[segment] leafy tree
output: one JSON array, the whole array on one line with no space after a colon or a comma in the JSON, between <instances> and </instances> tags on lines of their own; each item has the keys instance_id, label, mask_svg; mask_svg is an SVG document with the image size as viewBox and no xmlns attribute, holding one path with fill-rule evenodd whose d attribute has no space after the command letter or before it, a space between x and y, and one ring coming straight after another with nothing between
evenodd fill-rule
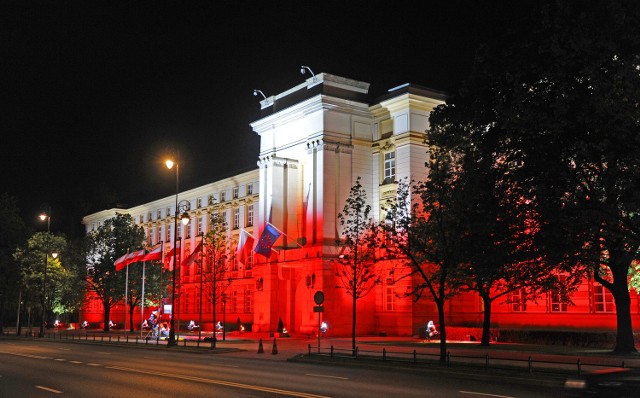
<instances>
[{"instance_id":1,"label":"leafy tree","mask_svg":"<svg viewBox=\"0 0 640 398\"><path fill-rule=\"evenodd\" d=\"M425 182L418 181L412 186L406 181L399 181L396 199L387 203L387 221L385 229L391 242L387 247L391 254L399 258L405 258L417 280L413 292L415 300L419 300L425 293L429 294L437 306L440 331L440 362L446 362L446 337L445 304L447 299L454 294L457 286L454 276L462 261L463 243L459 238L464 228L460 212L466 199L460 190L455 190L456 169L452 166L453 158L441 148L434 147L430 153L429 174Z\"/></svg>"},{"instance_id":2,"label":"leafy tree","mask_svg":"<svg viewBox=\"0 0 640 398\"><path fill-rule=\"evenodd\" d=\"M145 237L144 230L135 224L131 216L127 214L118 214L114 217L107 220L95 231L86 236L86 245L88 265L88 275L87 282L90 290L98 296L102 302L104 310L104 331L109 331L110 310L112 306L122 298L125 285L125 272L115 272L115 260L129 251L142 249Z\"/></svg>"},{"instance_id":3,"label":"leafy tree","mask_svg":"<svg viewBox=\"0 0 640 398\"><path fill-rule=\"evenodd\" d=\"M39 307L41 316L44 311L44 321L51 326L53 313L65 313L67 307L63 299L63 295L66 290L70 289L69 282L73 280L73 274L62 265L61 258L64 254L67 244L64 237L45 232L37 232L28 239L26 246L16 249L14 256L22 275L21 282L29 296L24 299L32 305ZM46 273L46 285L45 282L45 271Z\"/></svg>"},{"instance_id":4,"label":"leafy tree","mask_svg":"<svg viewBox=\"0 0 640 398\"><path fill-rule=\"evenodd\" d=\"M432 152L445 148L450 154L457 173L452 189L460 192L462 199L456 212L460 220L460 235L455 238L462 242L460 264L452 274L462 290L477 292L483 301L483 329L481 345L490 346L491 309L494 301L518 290L526 290L526 298L531 300L548 291L560 291L566 300L568 293L575 289L580 277L564 277L563 284L559 283L560 275L565 270L557 268L555 264L545 260L533 242L539 230L539 220L534 201L528 199L518 189L502 184L502 176L511 172L513 166L496 158L492 140L480 141L476 131L491 131L490 117L491 109L486 102L459 103L455 97L445 105L438 107L430 117L431 127L427 133L427 140Z\"/></svg>"},{"instance_id":5,"label":"leafy tree","mask_svg":"<svg viewBox=\"0 0 640 398\"><path fill-rule=\"evenodd\" d=\"M3 192L0 196L0 334L4 332L5 312L6 308L10 306L14 303L20 302L24 287L21 283L20 267L16 263L13 254L17 247L25 241L26 237L26 228L19 214L20 213L16 199Z\"/></svg>"},{"instance_id":6,"label":"leafy tree","mask_svg":"<svg viewBox=\"0 0 640 398\"><path fill-rule=\"evenodd\" d=\"M638 132L640 125L640 56L640 3L619 1L581 3L561 1L547 4L542 13L494 47L486 47L478 53L474 72L461 92L467 107L458 109L458 113L472 112L478 102L487 102L490 112L483 113L487 128L472 131L473 142L493 142L494 157L514 167L502 178L502 183L521 192L525 198L534 201L540 220L536 243L549 261L573 267L573 276L584 271L611 292L616 304L617 334L614 351L620 353L635 352L630 312L629 280L632 263L637 259L640 246L640 167Z\"/></svg>"},{"instance_id":7,"label":"leafy tree","mask_svg":"<svg viewBox=\"0 0 640 398\"><path fill-rule=\"evenodd\" d=\"M335 274L341 286L352 298L352 348L354 355L356 350L357 300L364 297L372 291L376 284L380 283L380 278L376 268L375 249L377 245L378 226L370 216L371 208L367 203L366 191L361 184L361 178L358 177L355 184L351 189L342 212L337 215L338 220L343 228L342 233L343 238L337 240L336 245L342 248Z\"/></svg>"},{"instance_id":8,"label":"leafy tree","mask_svg":"<svg viewBox=\"0 0 640 398\"><path fill-rule=\"evenodd\" d=\"M230 242L228 234L227 225L220 213L215 212L211 215L210 222L210 230L205 234L203 247L204 257L204 276L203 287L204 293L212 306L212 322L214 323L213 338L213 347L215 348L217 338L215 328L217 304L221 302L224 293L230 284L230 280L226 278L228 267L227 262L233 259L230 252Z\"/></svg>"}]
</instances>

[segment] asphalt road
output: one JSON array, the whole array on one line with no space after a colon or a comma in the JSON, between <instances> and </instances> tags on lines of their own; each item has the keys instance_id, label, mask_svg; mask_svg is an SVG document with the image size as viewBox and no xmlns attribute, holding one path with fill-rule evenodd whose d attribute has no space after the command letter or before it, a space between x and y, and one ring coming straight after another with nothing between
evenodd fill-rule
<instances>
[{"instance_id":1,"label":"asphalt road","mask_svg":"<svg viewBox=\"0 0 640 398\"><path fill-rule=\"evenodd\" d=\"M464 378L429 372L408 372L291 362L284 360L274 360L274 355L250 357L237 352L217 353L203 351L194 352L146 347L126 347L119 345L98 345L46 340L0 339L0 397L49 397L56 396L100 398L107 397L316 397L483 397L509 398L560 397L558 389L532 384L513 384L506 380L501 381Z\"/></svg>"}]
</instances>

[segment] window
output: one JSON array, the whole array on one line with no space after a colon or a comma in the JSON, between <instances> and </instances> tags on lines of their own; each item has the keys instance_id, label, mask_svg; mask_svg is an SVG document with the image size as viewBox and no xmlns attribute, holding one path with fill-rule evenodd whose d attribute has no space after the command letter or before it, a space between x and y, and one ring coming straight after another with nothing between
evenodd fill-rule
<instances>
[{"instance_id":1,"label":"window","mask_svg":"<svg viewBox=\"0 0 640 398\"><path fill-rule=\"evenodd\" d=\"M395 301L396 297L394 289L392 286L387 286L385 289L385 307L386 311L395 311Z\"/></svg>"},{"instance_id":2,"label":"window","mask_svg":"<svg viewBox=\"0 0 640 398\"><path fill-rule=\"evenodd\" d=\"M188 292L187 294L186 292L185 297L184 311L188 313L189 311L189 306L190 296Z\"/></svg>"},{"instance_id":3,"label":"window","mask_svg":"<svg viewBox=\"0 0 640 398\"><path fill-rule=\"evenodd\" d=\"M170 217L171 213L171 209L172 208L168 207L166 209L166 217Z\"/></svg>"},{"instance_id":4,"label":"window","mask_svg":"<svg viewBox=\"0 0 640 398\"><path fill-rule=\"evenodd\" d=\"M208 196L208 205L213 205L215 199L213 194L212 194Z\"/></svg>"},{"instance_id":5,"label":"window","mask_svg":"<svg viewBox=\"0 0 640 398\"><path fill-rule=\"evenodd\" d=\"M166 238L165 240L166 242L170 242L171 240L170 227L169 229L168 225L165 225L165 229L166 235L165 233Z\"/></svg>"},{"instance_id":6,"label":"window","mask_svg":"<svg viewBox=\"0 0 640 398\"><path fill-rule=\"evenodd\" d=\"M253 193L253 188L252 184L247 184L246 193L248 195L252 195Z\"/></svg>"},{"instance_id":7,"label":"window","mask_svg":"<svg viewBox=\"0 0 640 398\"><path fill-rule=\"evenodd\" d=\"M144 217L145 216L141 215L139 217L139 224L143 224L144 222Z\"/></svg>"},{"instance_id":8,"label":"window","mask_svg":"<svg viewBox=\"0 0 640 398\"><path fill-rule=\"evenodd\" d=\"M254 218L254 205L248 205L247 208L247 222L246 226L251 227L249 226L253 226Z\"/></svg>"},{"instance_id":9,"label":"window","mask_svg":"<svg viewBox=\"0 0 640 398\"><path fill-rule=\"evenodd\" d=\"M552 312L566 312L568 305L566 302L563 302L563 290L555 291L550 293L550 307ZM560 276L559 281L562 287L566 281L566 276Z\"/></svg>"},{"instance_id":10,"label":"window","mask_svg":"<svg viewBox=\"0 0 640 398\"><path fill-rule=\"evenodd\" d=\"M147 215L147 221L151 221L152 219L152 213L150 210Z\"/></svg>"},{"instance_id":11,"label":"window","mask_svg":"<svg viewBox=\"0 0 640 398\"><path fill-rule=\"evenodd\" d=\"M201 208L202 206L202 200L201 198L197 198L196 201L196 206L197 208Z\"/></svg>"},{"instance_id":12,"label":"window","mask_svg":"<svg viewBox=\"0 0 640 398\"><path fill-rule=\"evenodd\" d=\"M156 229L156 244L160 242L162 239L161 227L159 226L157 226Z\"/></svg>"},{"instance_id":13,"label":"window","mask_svg":"<svg viewBox=\"0 0 640 398\"><path fill-rule=\"evenodd\" d=\"M233 228L236 229L240 228L240 209L241 208L238 207L234 208L234 213Z\"/></svg>"},{"instance_id":14,"label":"window","mask_svg":"<svg viewBox=\"0 0 640 398\"><path fill-rule=\"evenodd\" d=\"M384 154L384 178L383 183L386 184L391 183L395 181L395 152L388 152Z\"/></svg>"},{"instance_id":15,"label":"window","mask_svg":"<svg viewBox=\"0 0 640 398\"><path fill-rule=\"evenodd\" d=\"M160 219L162 218L161 215L161 209L157 209L156 215L156 219Z\"/></svg>"},{"instance_id":16,"label":"window","mask_svg":"<svg viewBox=\"0 0 640 398\"><path fill-rule=\"evenodd\" d=\"M204 224L200 218L196 216L195 220L197 227L198 235L203 235L204 233Z\"/></svg>"},{"instance_id":17,"label":"window","mask_svg":"<svg viewBox=\"0 0 640 398\"><path fill-rule=\"evenodd\" d=\"M245 291L244 304L244 312L247 313L251 313L252 311L252 292L249 288Z\"/></svg>"},{"instance_id":18,"label":"window","mask_svg":"<svg viewBox=\"0 0 640 398\"><path fill-rule=\"evenodd\" d=\"M513 312L521 312L526 311L526 293L524 289L520 289L511 293L510 297L509 302L512 308L511 308Z\"/></svg>"},{"instance_id":19,"label":"window","mask_svg":"<svg viewBox=\"0 0 640 398\"><path fill-rule=\"evenodd\" d=\"M252 250L250 250L248 256L245 266L245 270L251 270L253 266L254 262L254 251Z\"/></svg>"},{"instance_id":20,"label":"window","mask_svg":"<svg viewBox=\"0 0 640 398\"><path fill-rule=\"evenodd\" d=\"M178 224L177 229L177 239L181 239L182 237L182 228L180 224Z\"/></svg>"},{"instance_id":21,"label":"window","mask_svg":"<svg viewBox=\"0 0 640 398\"><path fill-rule=\"evenodd\" d=\"M231 306L231 311L229 312L236 313L237 313L237 291L233 291L232 293Z\"/></svg>"},{"instance_id":22,"label":"window","mask_svg":"<svg viewBox=\"0 0 640 398\"><path fill-rule=\"evenodd\" d=\"M226 198L226 192L222 191L221 193L220 191L220 202L225 202Z\"/></svg>"},{"instance_id":23,"label":"window","mask_svg":"<svg viewBox=\"0 0 640 398\"><path fill-rule=\"evenodd\" d=\"M238 187L234 187L233 190L233 198L236 199L239 197L239 189Z\"/></svg>"},{"instance_id":24,"label":"window","mask_svg":"<svg viewBox=\"0 0 640 398\"><path fill-rule=\"evenodd\" d=\"M614 303L612 294L608 291L599 283L594 285L594 300L595 312L614 312Z\"/></svg>"}]
</instances>

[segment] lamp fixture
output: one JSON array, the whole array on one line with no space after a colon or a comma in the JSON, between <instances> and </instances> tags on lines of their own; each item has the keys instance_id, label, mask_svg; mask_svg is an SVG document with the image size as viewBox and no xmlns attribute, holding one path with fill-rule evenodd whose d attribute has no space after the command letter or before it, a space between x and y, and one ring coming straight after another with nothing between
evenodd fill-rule
<instances>
[{"instance_id":1,"label":"lamp fixture","mask_svg":"<svg viewBox=\"0 0 640 398\"><path fill-rule=\"evenodd\" d=\"M303 65L300 70L301 74L305 74L307 69L311 74L313 78L313 81L316 81L316 76L313 72L309 66L305 66Z\"/></svg>"},{"instance_id":2,"label":"lamp fixture","mask_svg":"<svg viewBox=\"0 0 640 398\"><path fill-rule=\"evenodd\" d=\"M256 96L258 96L258 94L262 95L263 99L266 100L267 100L267 98L265 94L260 90L256 89L253 90L253 95Z\"/></svg>"}]
</instances>

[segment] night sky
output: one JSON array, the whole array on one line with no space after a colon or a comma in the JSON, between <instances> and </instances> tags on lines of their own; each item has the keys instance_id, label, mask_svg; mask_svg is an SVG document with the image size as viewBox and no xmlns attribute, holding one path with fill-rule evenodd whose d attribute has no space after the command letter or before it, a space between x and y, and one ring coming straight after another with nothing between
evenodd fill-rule
<instances>
[{"instance_id":1,"label":"night sky","mask_svg":"<svg viewBox=\"0 0 640 398\"><path fill-rule=\"evenodd\" d=\"M511 2L423 1L406 2L206 1L175 2L99 1L4 1L0 3L0 74L1 78L0 145L3 168L1 191L17 198L27 225L42 229L35 219L43 203L52 205L52 231L71 233L79 228L82 215L118 205L132 206L175 193L175 178L161 163L168 153L178 150L182 160L180 168L181 190L192 188L257 167L258 138L248 125L259 118L259 98L253 96L253 89L260 89L268 96L287 90L310 76L300 74L300 65L308 65L316 74L324 72L371 83L372 97L405 82L453 92L471 68L476 45L500 36L523 15L533 13L536 2L519 2L516 10Z\"/></svg>"}]
</instances>

